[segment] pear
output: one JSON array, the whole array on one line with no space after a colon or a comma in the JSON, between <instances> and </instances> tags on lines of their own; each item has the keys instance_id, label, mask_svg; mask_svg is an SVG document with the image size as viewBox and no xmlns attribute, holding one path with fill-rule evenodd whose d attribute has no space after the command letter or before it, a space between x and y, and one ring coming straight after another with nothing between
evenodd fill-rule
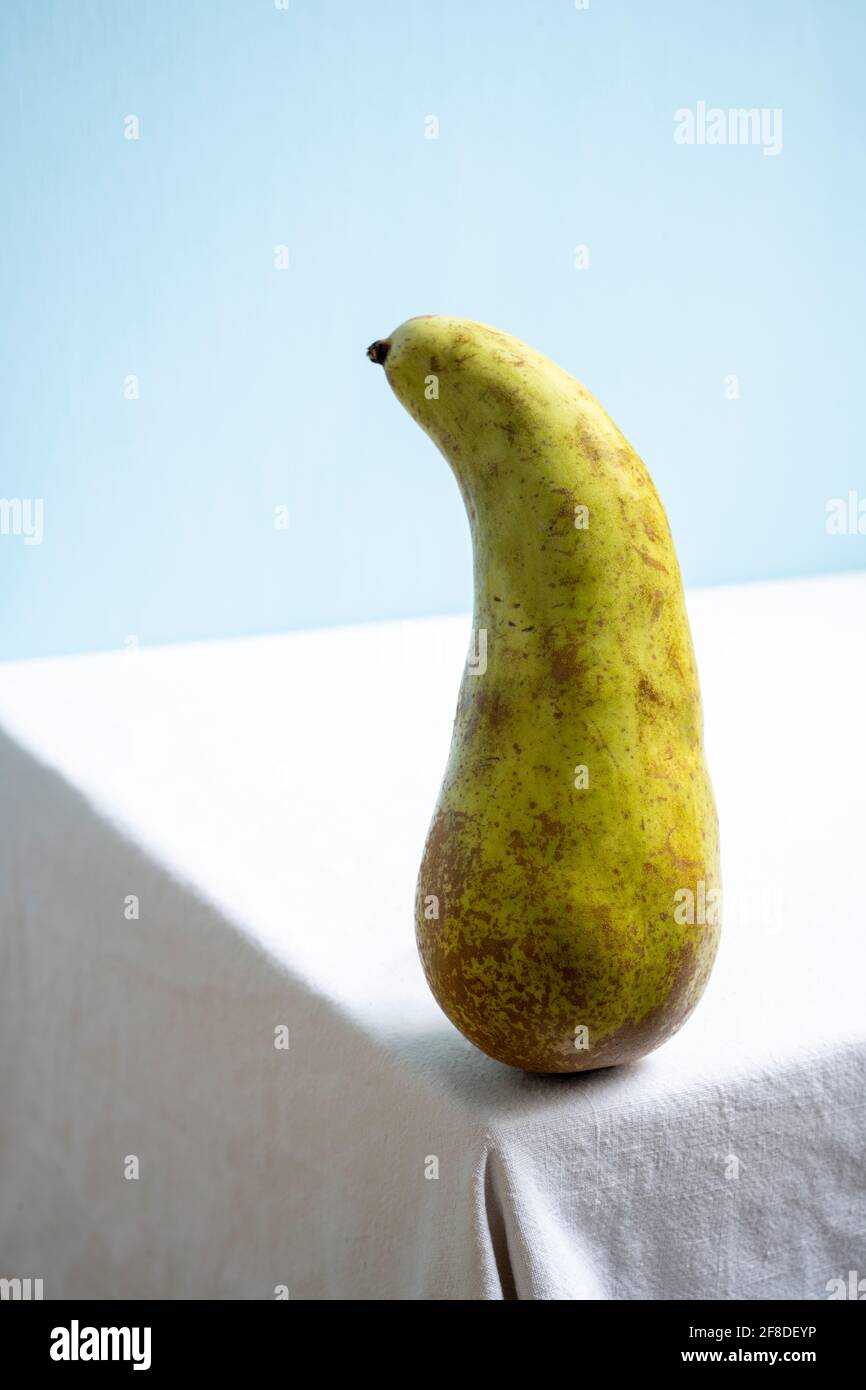
<instances>
[{"instance_id":1,"label":"pear","mask_svg":"<svg viewBox=\"0 0 866 1390\"><path fill-rule=\"evenodd\" d=\"M532 1072L574 1072L631 1062L662 1044L685 1022L704 990L718 946L721 889L716 809L704 754L701 700L680 572L665 511L642 461L593 396L563 370L522 342L489 326L450 317L426 316L410 320L368 349L402 404L443 453L456 477L469 517L474 553L474 632L460 691L447 769L425 846L416 895L416 936L426 978L441 1008L467 1039L495 1059Z\"/></svg>"}]
</instances>

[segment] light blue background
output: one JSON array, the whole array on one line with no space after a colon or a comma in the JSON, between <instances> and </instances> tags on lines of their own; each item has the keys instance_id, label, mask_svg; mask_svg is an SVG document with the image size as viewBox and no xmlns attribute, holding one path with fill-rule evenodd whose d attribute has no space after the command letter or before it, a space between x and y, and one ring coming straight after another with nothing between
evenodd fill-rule
<instances>
[{"instance_id":1,"label":"light blue background","mask_svg":"<svg viewBox=\"0 0 866 1390\"><path fill-rule=\"evenodd\" d=\"M23 656L120 646L129 633L151 643L468 609L472 590L467 525L450 471L363 356L367 344L415 313L445 312L492 322L531 342L585 381L646 459L668 508L687 583L712 583L858 567L866 563L866 538L825 534L826 499L866 488L863 325L866 6L859 0L665 0L593 0L583 13L569 0L318 0L156 0L6 0L0 11L0 137L3 169L1 495L45 498L44 544L1 536L0 655ZM677 147L673 111L705 99L710 105L783 108L783 154L770 159L758 148ZM126 374L139 374L141 400L123 399ZM574 270L573 247L588 244L590 270ZM290 269L273 268L276 243L290 247ZM725 400L724 377L739 376L741 400ZM127 114L139 116L140 140L123 139ZM440 139L423 138L427 115L439 117ZM272 524L278 505L290 509L287 531Z\"/></svg>"}]
</instances>

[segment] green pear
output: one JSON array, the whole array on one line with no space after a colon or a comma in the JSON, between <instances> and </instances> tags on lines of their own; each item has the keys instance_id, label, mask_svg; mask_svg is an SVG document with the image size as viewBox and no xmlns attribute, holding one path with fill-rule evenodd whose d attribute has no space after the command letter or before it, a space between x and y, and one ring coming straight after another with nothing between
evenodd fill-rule
<instances>
[{"instance_id":1,"label":"green pear","mask_svg":"<svg viewBox=\"0 0 866 1390\"><path fill-rule=\"evenodd\" d=\"M523 343L489 326L449 317L414 317L367 351L383 368L398 399L443 453L455 474L469 516L474 552L474 632L460 690L448 766L424 850L416 897L416 937L427 980L443 1011L466 1038L493 1058L533 1072L574 1072L630 1062L662 1044L685 1022L704 990L718 946L720 885L717 816L704 753L699 686L679 567L666 515L645 465L594 397L566 372Z\"/></svg>"}]
</instances>

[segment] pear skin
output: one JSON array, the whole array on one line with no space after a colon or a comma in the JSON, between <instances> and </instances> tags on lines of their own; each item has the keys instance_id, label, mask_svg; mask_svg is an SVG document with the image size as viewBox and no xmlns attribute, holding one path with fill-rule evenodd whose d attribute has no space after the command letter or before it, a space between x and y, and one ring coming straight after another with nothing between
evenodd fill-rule
<instances>
[{"instance_id":1,"label":"pear skin","mask_svg":"<svg viewBox=\"0 0 866 1390\"><path fill-rule=\"evenodd\" d=\"M633 1062L661 1044L684 1024L704 990L717 951L721 893L717 817L704 751L700 692L680 573L666 514L644 464L593 396L567 373L525 344L489 326L450 317L414 317L368 350L402 404L443 453L455 475L468 512L474 553L474 633L459 695L449 760L423 855L416 896L416 939L429 987L449 1019L479 1049L506 1064L536 1072L574 1072Z\"/></svg>"}]
</instances>

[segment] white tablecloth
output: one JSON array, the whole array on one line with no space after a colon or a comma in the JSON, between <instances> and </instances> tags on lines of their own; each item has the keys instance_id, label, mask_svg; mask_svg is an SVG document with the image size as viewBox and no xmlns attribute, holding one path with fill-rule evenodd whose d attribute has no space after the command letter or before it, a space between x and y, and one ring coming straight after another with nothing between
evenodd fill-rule
<instances>
[{"instance_id":1,"label":"white tablecloth","mask_svg":"<svg viewBox=\"0 0 866 1390\"><path fill-rule=\"evenodd\" d=\"M453 1030L428 993L415 952L412 907L415 872L446 757L470 619L455 618L0 666L0 1276L43 1278L46 1298L271 1298L284 1285L292 1298L827 1298L827 1281L865 1270L866 907L864 903L866 575L696 592L689 599L705 698L708 752L720 813L725 883L724 941L708 993L683 1031L657 1053L629 1068L556 1079L522 1074L482 1056Z\"/></svg>"}]
</instances>

